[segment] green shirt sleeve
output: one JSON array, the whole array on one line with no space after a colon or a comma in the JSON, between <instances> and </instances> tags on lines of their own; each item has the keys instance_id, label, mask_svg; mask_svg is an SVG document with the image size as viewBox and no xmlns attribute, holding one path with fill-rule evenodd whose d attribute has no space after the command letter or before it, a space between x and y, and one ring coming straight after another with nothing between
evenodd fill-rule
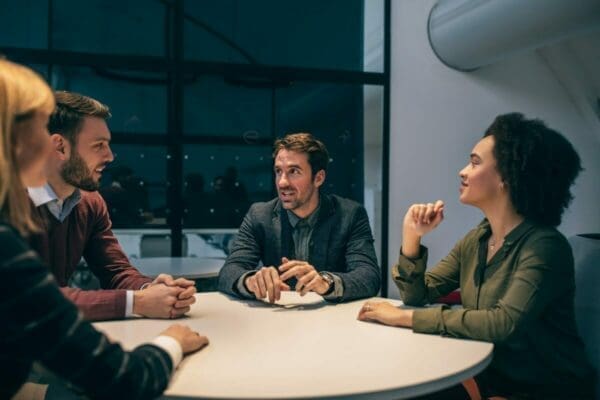
<instances>
[{"instance_id":1,"label":"green shirt sleeve","mask_svg":"<svg viewBox=\"0 0 600 400\"><path fill-rule=\"evenodd\" d=\"M438 333L455 337L464 337L498 343L506 340L516 332L526 327L528 323L539 316L552 300L569 290L573 277L573 259L568 243L559 235L546 232L545 234L536 234L520 246L515 257L507 257L501 267L512 274L506 290L498 298L494 306L483 309L451 309L445 306L433 308L415 310L413 317L413 331L423 333ZM496 273L488 279L494 279Z\"/></svg>"},{"instance_id":2,"label":"green shirt sleeve","mask_svg":"<svg viewBox=\"0 0 600 400\"><path fill-rule=\"evenodd\" d=\"M395 283L399 289L404 304L412 306L420 306L434 302L439 298L446 295L459 287L460 267L460 252L461 242L459 242L449 254L442 260L430 271L426 273L426 267L428 255L428 251L425 246L421 246L419 258L414 259L410 259L404 256L401 250L398 263L392 269L392 276Z\"/></svg>"}]
</instances>

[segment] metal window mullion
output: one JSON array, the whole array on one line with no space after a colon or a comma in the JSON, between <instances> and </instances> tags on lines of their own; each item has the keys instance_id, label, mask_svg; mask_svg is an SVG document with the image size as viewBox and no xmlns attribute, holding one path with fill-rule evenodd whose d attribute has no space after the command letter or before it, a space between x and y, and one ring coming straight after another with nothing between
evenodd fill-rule
<instances>
[{"instance_id":1,"label":"metal window mullion","mask_svg":"<svg viewBox=\"0 0 600 400\"><path fill-rule=\"evenodd\" d=\"M385 0L384 7L384 79L383 130L382 185L382 217L381 254L382 294L383 298L388 296L388 265L389 217L389 184L390 174L389 170L390 152L390 101L391 47L391 0Z\"/></svg>"},{"instance_id":2,"label":"metal window mullion","mask_svg":"<svg viewBox=\"0 0 600 400\"><path fill-rule=\"evenodd\" d=\"M183 167L182 147L183 125L183 70L182 66L183 60L183 24L184 20L183 9L183 0L175 0L173 4L172 22L172 36L171 51L169 55L169 62L168 117L167 141L168 145L167 172L167 179L169 183L167 187L167 222L171 229L171 257L182 257L182 217L183 213L182 206L182 189L183 183L182 179Z\"/></svg>"}]
</instances>

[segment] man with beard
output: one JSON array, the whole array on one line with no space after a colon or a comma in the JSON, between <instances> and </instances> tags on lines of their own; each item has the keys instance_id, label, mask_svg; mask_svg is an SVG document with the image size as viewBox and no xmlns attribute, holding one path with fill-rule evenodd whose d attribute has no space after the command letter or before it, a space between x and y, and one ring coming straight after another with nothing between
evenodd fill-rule
<instances>
[{"instance_id":1,"label":"man with beard","mask_svg":"<svg viewBox=\"0 0 600 400\"><path fill-rule=\"evenodd\" d=\"M111 116L108 107L91 98L74 93L61 91L55 93L56 108L48 123L53 150L47 169L48 183L45 187L27 189L36 209L44 231L31 237L31 244L50 268L62 289L64 295L75 303L87 319L94 320L118 319L136 315L154 318L176 318L186 313L195 300L195 282L181 278L173 279L170 275L162 274L154 280L143 275L131 265L111 230L111 223L106 204L97 191L103 170L114 159L109 145L111 136L105 120ZM82 256L99 280L103 290L87 291L66 287Z\"/></svg>"},{"instance_id":2,"label":"man with beard","mask_svg":"<svg viewBox=\"0 0 600 400\"><path fill-rule=\"evenodd\" d=\"M245 298L267 299L272 303L280 299L281 291L294 289L302 295L314 291L330 302L342 302L376 295L380 286L380 273L373 245L373 239L365 209L356 202L333 195L322 194L319 189L325 181L329 156L325 145L306 132L288 135L275 141L273 154L275 179L278 197L268 202L254 204L245 216L231 252L219 274L219 290L228 294Z\"/></svg>"}]
</instances>

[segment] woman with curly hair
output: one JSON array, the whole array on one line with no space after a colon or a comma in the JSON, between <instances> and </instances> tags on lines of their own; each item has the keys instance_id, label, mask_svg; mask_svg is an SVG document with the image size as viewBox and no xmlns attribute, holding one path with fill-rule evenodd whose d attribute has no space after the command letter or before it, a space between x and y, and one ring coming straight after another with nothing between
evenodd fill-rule
<instances>
[{"instance_id":1,"label":"woman with curly hair","mask_svg":"<svg viewBox=\"0 0 600 400\"><path fill-rule=\"evenodd\" d=\"M590 398L594 390L594 374L584 354L584 347L576 329L574 313L574 265L572 251L566 239L556 228L572 198L570 188L581 169L579 156L567 139L538 120L526 120L521 113L499 115L472 150L469 163L460 173L460 202L478 207L486 218L458 242L449 254L426 273L427 249L421 245L421 238L439 225L443 219L444 203L413 204L404 217L402 245L399 260L391 272L405 305L421 306L460 288L463 308L434 307L411 310L398 308L389 303L365 302L359 314L360 320L412 328L415 332L437 334L493 342L495 346L493 360L485 372L459 386L429 398L486 398L496 396L513 399L567 399Z\"/></svg>"}]
</instances>

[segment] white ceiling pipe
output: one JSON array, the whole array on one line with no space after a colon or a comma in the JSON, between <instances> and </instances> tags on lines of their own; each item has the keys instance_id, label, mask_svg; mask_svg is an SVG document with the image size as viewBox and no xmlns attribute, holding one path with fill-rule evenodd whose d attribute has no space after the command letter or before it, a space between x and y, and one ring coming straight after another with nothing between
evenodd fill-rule
<instances>
[{"instance_id":1,"label":"white ceiling pipe","mask_svg":"<svg viewBox=\"0 0 600 400\"><path fill-rule=\"evenodd\" d=\"M576 34L600 28L600 0L440 0L433 6L428 19L428 32L430 44L437 57L446 65L457 70L470 71L498 61L512 54L538 48Z\"/></svg>"}]
</instances>

